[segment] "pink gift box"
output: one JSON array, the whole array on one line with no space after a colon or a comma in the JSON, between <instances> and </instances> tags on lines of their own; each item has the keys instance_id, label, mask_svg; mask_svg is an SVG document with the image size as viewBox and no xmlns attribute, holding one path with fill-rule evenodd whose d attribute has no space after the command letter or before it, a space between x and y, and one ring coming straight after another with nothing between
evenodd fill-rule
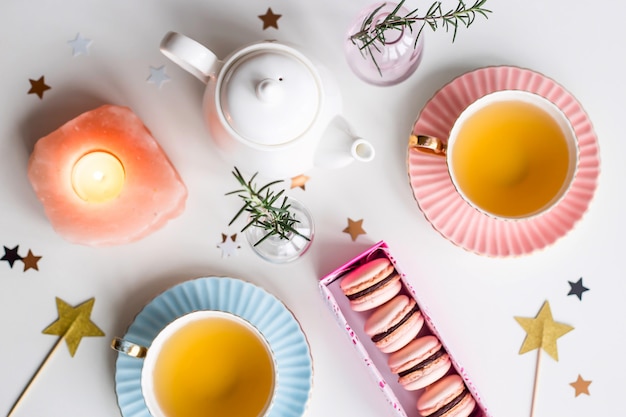
<instances>
[{"instance_id":1,"label":"pink gift box","mask_svg":"<svg viewBox=\"0 0 626 417\"><path fill-rule=\"evenodd\" d=\"M375 258L386 257L391 261L400 276L403 287L401 292L415 299L425 319L425 324L419 335L433 334L438 337L450 356L454 369L464 380L466 385L476 401L477 405L471 417L491 417L476 388L462 366L455 358L449 347L439 333L423 301L419 299L415 290L397 264L386 243L381 241L347 263L322 278L319 284L321 292L329 308L334 315L339 325L343 329L376 383L386 398L395 415L406 417L421 417L416 408L417 399L424 390L412 391L406 391L397 381L397 376L390 371L387 364L387 359L389 355L381 352L364 332L364 323L371 312L356 312L351 309L347 298L341 290L339 284L343 275L360 265Z\"/></svg>"}]
</instances>

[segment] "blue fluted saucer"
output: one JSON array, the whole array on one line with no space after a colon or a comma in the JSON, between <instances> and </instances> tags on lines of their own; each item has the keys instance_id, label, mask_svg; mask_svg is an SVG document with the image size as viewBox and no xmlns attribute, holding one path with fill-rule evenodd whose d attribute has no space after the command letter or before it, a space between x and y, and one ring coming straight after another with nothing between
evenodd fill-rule
<instances>
[{"instance_id":1,"label":"blue fluted saucer","mask_svg":"<svg viewBox=\"0 0 626 417\"><path fill-rule=\"evenodd\" d=\"M268 341L275 357L278 376L274 399L268 417L299 417L304 413L311 393L313 370L309 345L299 324L293 315L282 302L262 288L241 280L227 277L204 277L178 284L158 296L143 308L129 327L123 338L148 347L163 327L176 318L196 310L218 310L230 312L244 318L258 328ZM143 399L140 382L143 360L130 357L119 353L116 362L115 382L119 408L124 417L151 417Z\"/></svg>"}]
</instances>

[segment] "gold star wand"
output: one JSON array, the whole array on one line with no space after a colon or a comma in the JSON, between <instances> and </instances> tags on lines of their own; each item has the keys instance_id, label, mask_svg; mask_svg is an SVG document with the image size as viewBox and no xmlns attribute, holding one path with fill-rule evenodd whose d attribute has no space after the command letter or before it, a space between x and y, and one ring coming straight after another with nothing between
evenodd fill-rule
<instances>
[{"instance_id":1,"label":"gold star wand","mask_svg":"<svg viewBox=\"0 0 626 417\"><path fill-rule=\"evenodd\" d=\"M31 378L9 411L7 417L11 416L18 406L47 362L60 345L64 339L71 355L73 357L82 338L88 336L105 336L104 332L97 327L90 319L91 312L96 299L92 298L75 307L72 307L61 299L57 297L56 302L58 314L58 319L45 329L41 333L52 335L56 335L60 336L50 351Z\"/></svg>"},{"instance_id":2,"label":"gold star wand","mask_svg":"<svg viewBox=\"0 0 626 417\"><path fill-rule=\"evenodd\" d=\"M547 352L554 360L558 361L557 339L575 328L571 326L553 321L551 310L548 301L545 301L536 317L534 318L515 317L515 319L527 333L526 337L519 352L520 355L535 349L538 349L534 384L532 398L530 417L534 416L535 403L540 365L541 357L541 349Z\"/></svg>"}]
</instances>

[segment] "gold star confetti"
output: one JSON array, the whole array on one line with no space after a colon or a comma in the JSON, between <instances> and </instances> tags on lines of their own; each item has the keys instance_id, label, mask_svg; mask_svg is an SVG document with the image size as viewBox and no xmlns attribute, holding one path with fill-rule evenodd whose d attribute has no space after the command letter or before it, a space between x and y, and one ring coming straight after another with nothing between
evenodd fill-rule
<instances>
[{"instance_id":1,"label":"gold star confetti","mask_svg":"<svg viewBox=\"0 0 626 417\"><path fill-rule=\"evenodd\" d=\"M298 187L299 187L303 190L305 190L305 185L307 182L311 178L307 176L302 174L295 177L291 178L291 189Z\"/></svg>"},{"instance_id":2,"label":"gold star confetti","mask_svg":"<svg viewBox=\"0 0 626 417\"><path fill-rule=\"evenodd\" d=\"M38 271L38 261L43 257L39 256L35 256L32 252L33 251L29 249L28 253L24 258L23 256L22 260L24 264L24 271L26 271L29 269L33 269Z\"/></svg>"},{"instance_id":3,"label":"gold star confetti","mask_svg":"<svg viewBox=\"0 0 626 417\"><path fill-rule=\"evenodd\" d=\"M44 76L42 76L37 80L29 79L31 86L30 91L29 89L28 94L37 94L37 95L41 100L43 97L43 95L45 91L51 89L51 87L45 84Z\"/></svg>"},{"instance_id":4,"label":"gold star confetti","mask_svg":"<svg viewBox=\"0 0 626 417\"><path fill-rule=\"evenodd\" d=\"M278 29L278 20L282 15L278 14L274 14L271 8L268 8L265 14L257 16L263 21L263 30L264 30L270 27L274 27L274 28Z\"/></svg>"},{"instance_id":5,"label":"gold star confetti","mask_svg":"<svg viewBox=\"0 0 626 417\"><path fill-rule=\"evenodd\" d=\"M574 329L572 326L556 322L553 319L548 301L546 301L535 318L531 318L515 317L515 319L522 327L526 331L527 335L518 354L522 354L538 348L541 348L549 354L554 360L558 361L557 339Z\"/></svg>"},{"instance_id":6,"label":"gold star confetti","mask_svg":"<svg viewBox=\"0 0 626 417\"><path fill-rule=\"evenodd\" d=\"M363 219L362 219L355 221L349 218L348 219L348 226L342 232L350 234L352 241L355 241L358 236L362 234L366 234L365 230L362 227Z\"/></svg>"},{"instance_id":7,"label":"gold star confetti","mask_svg":"<svg viewBox=\"0 0 626 417\"><path fill-rule=\"evenodd\" d=\"M592 381L590 380L588 381L583 379L580 374L579 374L576 381L573 382L568 385L571 385L575 390L575 397L580 396L578 395L582 394L590 395L588 388Z\"/></svg>"},{"instance_id":8,"label":"gold star confetti","mask_svg":"<svg viewBox=\"0 0 626 417\"><path fill-rule=\"evenodd\" d=\"M71 306L64 301L57 297L56 302L59 316L57 320L45 329L43 331L44 334L57 335L65 340L71 356L74 356L80 342L83 337L92 336L104 336L104 332L95 325L90 319L91 312L96 299L92 298L75 307Z\"/></svg>"},{"instance_id":9,"label":"gold star confetti","mask_svg":"<svg viewBox=\"0 0 626 417\"><path fill-rule=\"evenodd\" d=\"M82 338L88 336L104 336L104 332L97 327L90 319L91 312L96 299L92 298L75 307L72 307L61 299L57 297L56 302L58 314L58 319L41 333L60 336L18 397L8 412L7 417L11 416L23 399L35 380L58 347L60 346L62 341L65 340L71 355L73 357Z\"/></svg>"}]
</instances>

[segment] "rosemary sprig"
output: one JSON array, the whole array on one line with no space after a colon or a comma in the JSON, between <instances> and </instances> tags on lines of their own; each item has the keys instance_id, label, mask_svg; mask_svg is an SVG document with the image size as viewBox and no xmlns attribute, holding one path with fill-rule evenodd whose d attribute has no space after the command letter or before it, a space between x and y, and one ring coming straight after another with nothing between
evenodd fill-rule
<instances>
[{"instance_id":1,"label":"rosemary sprig","mask_svg":"<svg viewBox=\"0 0 626 417\"><path fill-rule=\"evenodd\" d=\"M278 236L282 239L288 240L294 234L300 236L308 241L310 238L303 235L295 229L295 225L300 222L290 210L291 205L288 202L288 197L284 196L281 202L277 203L286 190L275 192L270 188L284 180L276 180L268 183L259 188L254 182L257 172L247 181L236 167L232 173L239 183L243 188L229 192L225 195L237 194L243 200L244 204L230 222L229 227L242 214L245 212L249 213L250 221L240 230L243 232L250 227L254 226L262 228L267 232L259 241L254 244L255 247L271 236Z\"/></svg>"},{"instance_id":2,"label":"rosemary sprig","mask_svg":"<svg viewBox=\"0 0 626 417\"><path fill-rule=\"evenodd\" d=\"M386 44L386 34L390 30L402 30L407 29L413 33L413 23L421 23L415 39L414 49L425 26L429 26L431 30L435 31L441 27L448 31L453 30L452 42L455 41L459 26L469 27L479 15L488 18L487 14L493 12L483 7L487 0L475 0L474 4L468 7L463 0L459 0L456 7L445 12L440 1L434 1L424 16L419 16L417 8L402 16L397 14L406 0L401 0L393 10L381 21L374 24L374 19L386 3L382 4L365 18L359 31L350 36L351 42L358 47L364 56L369 55L382 77L382 72L372 53L372 48L378 51Z\"/></svg>"}]
</instances>

